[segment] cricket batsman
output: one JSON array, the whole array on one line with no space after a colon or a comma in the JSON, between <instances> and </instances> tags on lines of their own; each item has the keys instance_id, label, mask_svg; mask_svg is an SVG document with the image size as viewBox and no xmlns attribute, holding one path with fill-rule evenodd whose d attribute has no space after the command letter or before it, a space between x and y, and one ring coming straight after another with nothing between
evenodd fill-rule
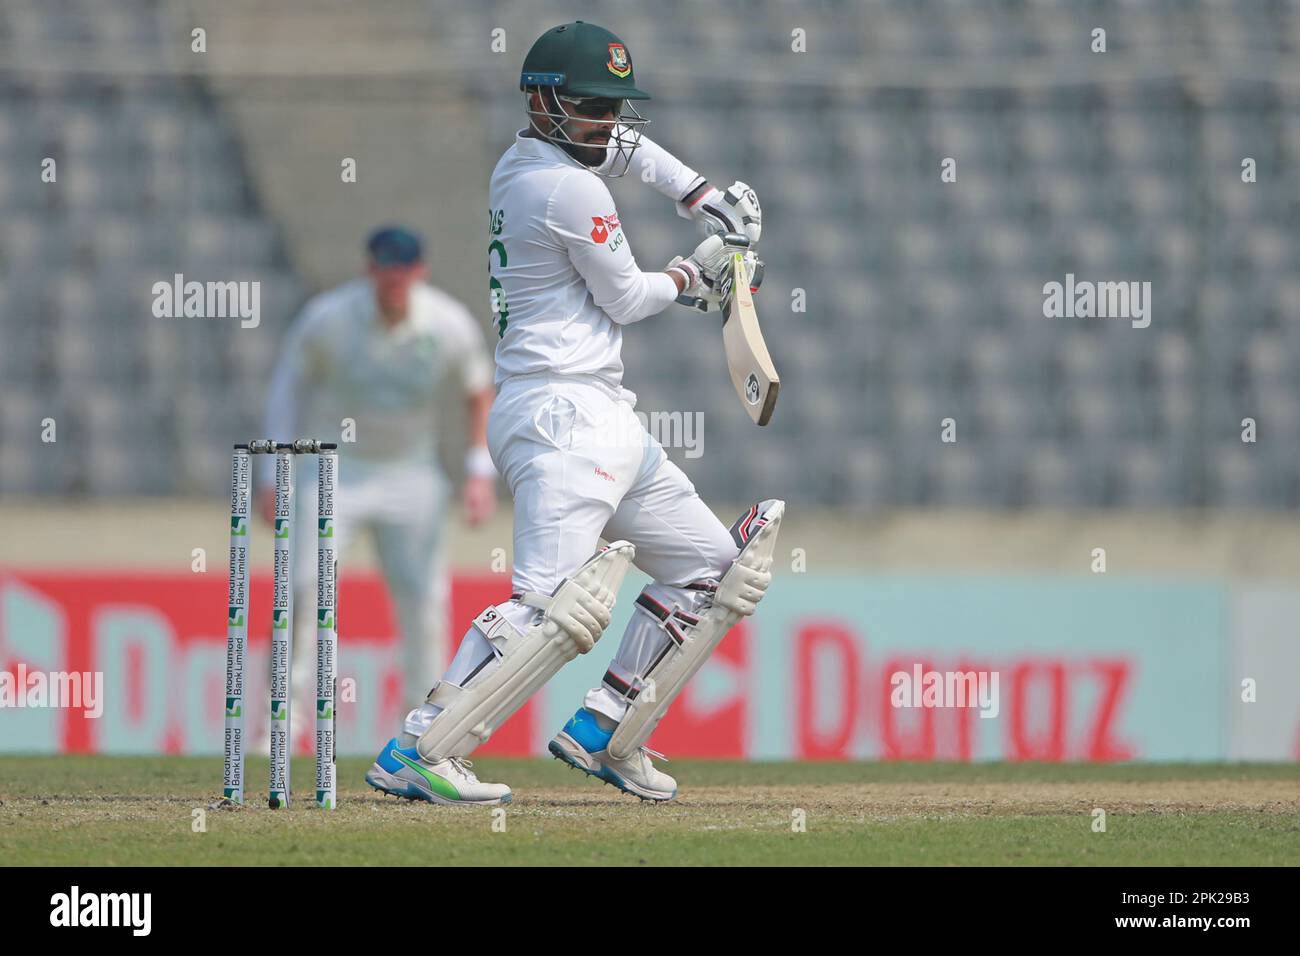
<instances>
[{"instance_id":1,"label":"cricket batsman","mask_svg":"<svg viewBox=\"0 0 1300 956\"><path fill-rule=\"evenodd\" d=\"M620 582L632 562L654 579L637 597L634 613L600 685L591 689L548 747L559 760L645 800L664 801L677 795L676 780L655 766L646 742L669 706L730 628L755 610L770 582L773 548L785 503L769 498L750 507L728 530L633 414L635 395L622 387L622 327L660 313L680 296L715 316L736 254L742 254L752 280L760 264L751 248L761 234L761 206L743 182L721 191L646 137L632 101L650 98L636 85L630 52L615 34L581 20L548 30L527 53L521 78L529 123L498 163L490 179L489 286L497 332L495 397L486 431L490 454L514 496L513 593L509 601L484 609L471 623L448 670L376 759L365 779L377 790L441 804L501 804L511 799L509 786L478 781L465 758L568 661L592 650L608 625ZM605 180L627 173L635 153L648 181L709 234L688 256L675 258L664 271L644 272L637 266ZM700 340L717 341L716 325L701 318ZM676 341L665 348L699 347Z\"/></svg>"},{"instance_id":2,"label":"cricket batsman","mask_svg":"<svg viewBox=\"0 0 1300 956\"><path fill-rule=\"evenodd\" d=\"M495 472L486 445L487 417L494 393L491 368L479 324L463 304L428 284L421 239L408 228L395 226L378 229L368 238L366 274L310 299L291 328L270 383L266 415L266 435L341 438L346 455L337 490L335 533L339 550L356 531L369 531L401 630L401 668L408 701L423 694L446 663L444 627L448 591L441 546L449 484L437 460L437 404L448 376L464 396L468 447L463 502L466 519L474 525L489 517L495 505ZM314 614L296 614L293 669L294 709L304 715L315 711ZM297 555L315 555L316 458L307 456L297 461ZM293 567L297 607L315 606L315 561L298 559ZM274 515L274 487L264 488L261 506L268 519ZM355 434L348 435L343 421L355 422Z\"/></svg>"}]
</instances>

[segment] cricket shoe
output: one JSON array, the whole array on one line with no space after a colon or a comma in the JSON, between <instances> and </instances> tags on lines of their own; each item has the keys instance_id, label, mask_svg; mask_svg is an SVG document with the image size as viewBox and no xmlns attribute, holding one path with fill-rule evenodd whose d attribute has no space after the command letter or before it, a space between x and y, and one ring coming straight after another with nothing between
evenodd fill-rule
<instances>
[{"instance_id":1,"label":"cricket shoe","mask_svg":"<svg viewBox=\"0 0 1300 956\"><path fill-rule=\"evenodd\" d=\"M661 802L674 798L677 792L676 779L652 766L651 756L667 759L662 755L643 746L628 758L619 760L606 751L614 730L604 730L598 722L595 713L581 707L549 744L549 751L563 762L643 800Z\"/></svg>"},{"instance_id":2,"label":"cricket shoe","mask_svg":"<svg viewBox=\"0 0 1300 956\"><path fill-rule=\"evenodd\" d=\"M396 737L389 741L365 776L366 782L379 791L400 797L444 805L496 806L511 802L512 792L507 785L480 782L473 772L469 761L458 757L451 757L436 761L428 761L420 756L415 746L401 747Z\"/></svg>"}]
</instances>

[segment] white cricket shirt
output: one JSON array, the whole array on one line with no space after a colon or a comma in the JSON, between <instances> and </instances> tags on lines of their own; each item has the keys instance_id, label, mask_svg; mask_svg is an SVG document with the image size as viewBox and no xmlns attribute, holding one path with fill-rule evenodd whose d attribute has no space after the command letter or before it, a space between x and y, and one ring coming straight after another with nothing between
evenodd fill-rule
<instances>
[{"instance_id":1,"label":"white cricket shirt","mask_svg":"<svg viewBox=\"0 0 1300 956\"><path fill-rule=\"evenodd\" d=\"M641 272L634 259L608 188L600 177L547 141L524 136L522 130L493 170L489 190L490 213L489 268L492 284L493 322L501 338L496 348L497 384L514 375L542 373L596 376L617 387L622 384L621 327L662 311L678 295L674 281L666 274Z\"/></svg>"},{"instance_id":2,"label":"white cricket shirt","mask_svg":"<svg viewBox=\"0 0 1300 956\"><path fill-rule=\"evenodd\" d=\"M305 436L337 441L343 418L356 420L356 443L348 446L349 459L377 464L436 461L436 420L440 384L447 375L456 376L466 395L490 387L491 370L479 324L461 302L423 282L413 286L407 316L391 328L378 315L372 282L364 276L316 296L307 303L289 331L271 381L266 418L267 435L278 440Z\"/></svg>"}]
</instances>

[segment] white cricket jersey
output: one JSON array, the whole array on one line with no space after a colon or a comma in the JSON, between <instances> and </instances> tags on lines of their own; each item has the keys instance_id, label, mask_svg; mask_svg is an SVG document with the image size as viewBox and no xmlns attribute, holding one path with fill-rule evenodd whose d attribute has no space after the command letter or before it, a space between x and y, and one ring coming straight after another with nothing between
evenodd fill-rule
<instances>
[{"instance_id":1,"label":"white cricket jersey","mask_svg":"<svg viewBox=\"0 0 1300 956\"><path fill-rule=\"evenodd\" d=\"M490 218L489 270L492 284L493 314L500 340L496 348L497 384L514 375L542 373L596 376L615 386L622 384L621 327L662 311L678 295L674 281L667 274L641 272L633 256L609 191L602 179L550 142L522 135L522 130L494 169L489 186Z\"/></svg>"},{"instance_id":2,"label":"white cricket jersey","mask_svg":"<svg viewBox=\"0 0 1300 956\"><path fill-rule=\"evenodd\" d=\"M364 276L316 296L307 303L287 335L270 386L266 422L268 436L279 440L305 437L338 440L342 419L356 420L356 443L348 446L349 460L375 464L436 462L436 406L441 382L448 374L457 377L466 395L491 386L491 370L480 325L461 302L423 282L413 286L407 316L391 328L379 318L372 281Z\"/></svg>"}]
</instances>

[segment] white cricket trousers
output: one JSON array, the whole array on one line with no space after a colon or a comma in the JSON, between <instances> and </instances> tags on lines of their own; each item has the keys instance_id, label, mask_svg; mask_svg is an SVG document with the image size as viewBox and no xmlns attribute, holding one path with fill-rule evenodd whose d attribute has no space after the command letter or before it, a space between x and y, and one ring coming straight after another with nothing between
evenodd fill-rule
<instances>
[{"instance_id":1,"label":"white cricket trousers","mask_svg":"<svg viewBox=\"0 0 1300 956\"><path fill-rule=\"evenodd\" d=\"M488 441L493 460L509 486L514 499L514 590L550 594L594 554L601 539L630 541L636 548L635 564L655 580L647 589L662 604L694 608L700 592L685 589L692 582L720 579L739 553L729 531L699 498L693 486L634 415L635 394L595 380L566 376L527 376L508 379L501 388L489 416ZM634 613L602 684L588 691L582 705L618 722L629 704L614 686L644 675L662 652L667 639L650 614ZM471 626L443 679L461 687L494 655L485 637ZM405 732L419 736L439 710L428 703L408 714ZM512 601L496 606L519 629L525 628L535 612L532 607Z\"/></svg>"},{"instance_id":2,"label":"white cricket trousers","mask_svg":"<svg viewBox=\"0 0 1300 956\"><path fill-rule=\"evenodd\" d=\"M335 542L343 578L349 574L344 550L358 532L369 532L396 615L401 638L399 659L405 695L414 699L425 695L447 660L445 619L449 600L449 579L443 558L442 544L449 482L432 462L371 462L345 459L340 463L336 493ZM317 462L313 456L299 459L294 576L295 580L294 691L314 700L316 632L315 627ZM338 615L346 634L348 627L348 608L341 601Z\"/></svg>"},{"instance_id":3,"label":"white cricket trousers","mask_svg":"<svg viewBox=\"0 0 1300 956\"><path fill-rule=\"evenodd\" d=\"M514 498L514 590L550 593L594 554L603 535L606 540L626 539L636 547L635 565L659 583L676 587L722 575L739 553L727 529L698 496L693 485L634 414L635 394L594 380L580 380L570 376L524 376L505 381L492 408L488 428L489 449Z\"/></svg>"}]
</instances>

